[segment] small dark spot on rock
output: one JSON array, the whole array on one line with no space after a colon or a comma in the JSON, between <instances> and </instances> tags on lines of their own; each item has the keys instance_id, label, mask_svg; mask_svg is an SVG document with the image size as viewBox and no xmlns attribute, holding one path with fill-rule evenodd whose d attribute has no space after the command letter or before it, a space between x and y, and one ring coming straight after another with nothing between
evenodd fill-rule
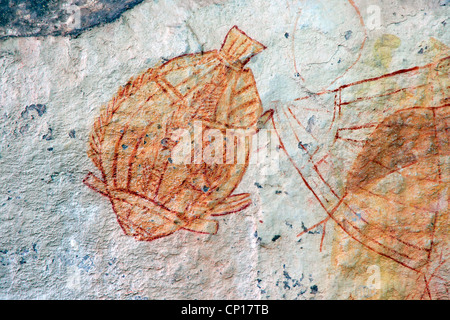
<instances>
[{"instance_id":1,"label":"small dark spot on rock","mask_svg":"<svg viewBox=\"0 0 450 320\"><path fill-rule=\"evenodd\" d=\"M48 132L44 135L43 134L42 139L43 139L48 141L53 140L53 132L52 128L48 128Z\"/></svg>"},{"instance_id":2,"label":"small dark spot on rock","mask_svg":"<svg viewBox=\"0 0 450 320\"><path fill-rule=\"evenodd\" d=\"M123 143L122 147L124 150L128 148L128 146L124 144Z\"/></svg>"},{"instance_id":3,"label":"small dark spot on rock","mask_svg":"<svg viewBox=\"0 0 450 320\"><path fill-rule=\"evenodd\" d=\"M314 126L316 122L316 118L314 115L312 116L308 119L308 124L306 130L309 134L310 132L311 134L312 126Z\"/></svg>"},{"instance_id":4,"label":"small dark spot on rock","mask_svg":"<svg viewBox=\"0 0 450 320\"><path fill-rule=\"evenodd\" d=\"M349 30L345 32L344 35L345 39L348 40L351 38L353 32L350 30Z\"/></svg>"},{"instance_id":5,"label":"small dark spot on rock","mask_svg":"<svg viewBox=\"0 0 450 320\"><path fill-rule=\"evenodd\" d=\"M68 134L71 139L72 137L72 139L76 137L76 132L73 128L72 130L70 130Z\"/></svg>"},{"instance_id":6,"label":"small dark spot on rock","mask_svg":"<svg viewBox=\"0 0 450 320\"><path fill-rule=\"evenodd\" d=\"M259 188L264 188L257 182L254 183L255 185L256 186Z\"/></svg>"},{"instance_id":7,"label":"small dark spot on rock","mask_svg":"<svg viewBox=\"0 0 450 320\"><path fill-rule=\"evenodd\" d=\"M20 131L21 134L25 134L28 130L29 127L27 123L26 125L22 126L19 131Z\"/></svg>"},{"instance_id":8,"label":"small dark spot on rock","mask_svg":"<svg viewBox=\"0 0 450 320\"><path fill-rule=\"evenodd\" d=\"M287 32L284 34L285 38L289 38L289 33Z\"/></svg>"},{"instance_id":9,"label":"small dark spot on rock","mask_svg":"<svg viewBox=\"0 0 450 320\"><path fill-rule=\"evenodd\" d=\"M280 194L283 192L279 190L277 190L276 189L275 194Z\"/></svg>"},{"instance_id":10,"label":"small dark spot on rock","mask_svg":"<svg viewBox=\"0 0 450 320\"><path fill-rule=\"evenodd\" d=\"M207 192L209 189L209 187L205 186L202 187L203 192Z\"/></svg>"},{"instance_id":11,"label":"small dark spot on rock","mask_svg":"<svg viewBox=\"0 0 450 320\"><path fill-rule=\"evenodd\" d=\"M310 287L311 291L311 294L317 294L318 290L318 289L317 285L314 285Z\"/></svg>"},{"instance_id":12,"label":"small dark spot on rock","mask_svg":"<svg viewBox=\"0 0 450 320\"><path fill-rule=\"evenodd\" d=\"M290 280L291 278L291 277L285 269L283 272L283 276L284 275L286 279Z\"/></svg>"},{"instance_id":13,"label":"small dark spot on rock","mask_svg":"<svg viewBox=\"0 0 450 320\"><path fill-rule=\"evenodd\" d=\"M424 53L424 49L422 47L418 52L418 54L423 54Z\"/></svg>"},{"instance_id":14,"label":"small dark spot on rock","mask_svg":"<svg viewBox=\"0 0 450 320\"><path fill-rule=\"evenodd\" d=\"M47 148L48 151L53 151L53 147L49 147L51 148Z\"/></svg>"},{"instance_id":15,"label":"small dark spot on rock","mask_svg":"<svg viewBox=\"0 0 450 320\"><path fill-rule=\"evenodd\" d=\"M272 238L272 242L274 242L278 240L281 236L282 235L276 235Z\"/></svg>"}]
</instances>

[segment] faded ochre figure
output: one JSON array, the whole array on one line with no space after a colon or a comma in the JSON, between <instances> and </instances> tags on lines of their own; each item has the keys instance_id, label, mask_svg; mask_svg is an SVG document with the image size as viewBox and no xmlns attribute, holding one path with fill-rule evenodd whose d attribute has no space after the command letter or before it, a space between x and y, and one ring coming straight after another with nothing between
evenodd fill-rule
<instances>
[{"instance_id":1,"label":"faded ochre figure","mask_svg":"<svg viewBox=\"0 0 450 320\"><path fill-rule=\"evenodd\" d=\"M390 68L393 55L393 51L397 49L401 45L401 40L397 36L390 34L384 34L375 41L373 49L373 60L370 61L373 66L377 68L380 68L386 71Z\"/></svg>"},{"instance_id":2,"label":"faded ochre figure","mask_svg":"<svg viewBox=\"0 0 450 320\"><path fill-rule=\"evenodd\" d=\"M344 202L347 208L340 207L335 214L344 211L359 214L360 219L367 219L366 223L358 225L360 233L364 235L361 239L373 242L375 247L380 248L378 252L365 249L362 244L350 240L341 228L337 228L337 238L347 240L335 242L334 250L335 264L339 266L344 277L355 279L356 287L364 287L364 282L368 278L367 266L376 265L380 272L380 285L368 295L355 298L382 299L449 299L449 284L446 276L449 271L449 260L448 235L450 230L449 221L450 143L449 131L450 107L448 103L449 71L450 59L437 56L426 74L421 88L414 88L405 94L397 96L393 101L402 108L384 119L367 140L362 151L357 158L347 179L347 188ZM437 43L432 39L430 46Z\"/></svg>"},{"instance_id":3,"label":"faded ochre figure","mask_svg":"<svg viewBox=\"0 0 450 320\"><path fill-rule=\"evenodd\" d=\"M328 96L335 101L330 111L328 132L329 143L321 142L305 150L302 161L295 159L284 149L305 184L329 216L298 235L303 236L310 230L322 225L322 242L327 224L333 222L334 226L331 230L331 273L336 274L334 297L341 299L448 299L449 250L448 245L449 224L450 138L449 74L450 50L432 38L428 48L433 55L429 64L392 72L375 78L358 81L318 95L299 99L297 104L288 108L292 115L304 106L315 107L321 97ZM379 42L378 55L374 56L374 61L384 61L386 68L391 59L386 48L395 48L399 42L396 37L386 37ZM278 129L280 140L284 145L293 145L297 141L284 130ZM298 127L294 129L295 136L308 135ZM281 128L283 120L276 124Z\"/></svg>"},{"instance_id":4,"label":"faded ochre figure","mask_svg":"<svg viewBox=\"0 0 450 320\"><path fill-rule=\"evenodd\" d=\"M183 129L195 136L195 124L199 123L203 133L212 128L224 132L229 129L252 129L256 133L258 124L263 125L271 115L270 110L261 117L262 108L252 71L244 66L252 57L266 48L234 26L227 35L221 49L202 53L183 55L151 69L130 80L104 108L94 124L89 143L88 155L101 172L100 178L90 173L84 181L90 187L110 199L119 222L125 233L138 239L148 241L168 235L181 229L214 235L218 229L218 222L210 217L240 211L252 204L248 193L231 195L243 177L249 162L250 146L246 146L244 163L234 162L207 163L193 159L187 163L175 163L177 140L173 138L178 130ZM226 150L235 147L235 141L223 141ZM188 158L196 158L197 149L194 145ZM207 137L200 137L206 147L209 142Z\"/></svg>"}]
</instances>

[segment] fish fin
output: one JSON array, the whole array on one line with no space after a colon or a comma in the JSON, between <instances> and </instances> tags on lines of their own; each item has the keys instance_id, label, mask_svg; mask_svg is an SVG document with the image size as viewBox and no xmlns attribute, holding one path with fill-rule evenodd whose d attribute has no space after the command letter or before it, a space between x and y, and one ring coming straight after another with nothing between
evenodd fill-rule
<instances>
[{"instance_id":1,"label":"fish fin","mask_svg":"<svg viewBox=\"0 0 450 320\"><path fill-rule=\"evenodd\" d=\"M183 229L190 231L201 233L210 234L216 234L218 230L218 221L210 219L194 219L193 221L188 224L188 225L183 227Z\"/></svg>"},{"instance_id":2,"label":"fish fin","mask_svg":"<svg viewBox=\"0 0 450 320\"><path fill-rule=\"evenodd\" d=\"M211 215L216 216L224 215L234 213L242 210L248 207L253 202L250 198L250 194L246 193L241 193L243 194L238 194L230 196L221 203L213 208Z\"/></svg>"},{"instance_id":3,"label":"fish fin","mask_svg":"<svg viewBox=\"0 0 450 320\"><path fill-rule=\"evenodd\" d=\"M86 176L82 182L95 191L102 194L102 195L107 196L109 194L107 190L106 183L94 175L93 173L89 172L87 176Z\"/></svg>"},{"instance_id":4,"label":"fish fin","mask_svg":"<svg viewBox=\"0 0 450 320\"><path fill-rule=\"evenodd\" d=\"M257 129L258 131L261 129L265 128L266 124L270 121L273 116L274 112L274 110L270 109L262 114L260 118L258 119L257 124Z\"/></svg>"}]
</instances>

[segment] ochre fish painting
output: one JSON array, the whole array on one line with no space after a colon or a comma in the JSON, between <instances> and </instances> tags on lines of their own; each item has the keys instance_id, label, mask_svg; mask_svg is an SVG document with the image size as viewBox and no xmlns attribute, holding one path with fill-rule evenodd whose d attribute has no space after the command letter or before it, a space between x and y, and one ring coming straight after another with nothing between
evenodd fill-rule
<instances>
[{"instance_id":1,"label":"ochre fish painting","mask_svg":"<svg viewBox=\"0 0 450 320\"><path fill-rule=\"evenodd\" d=\"M309 228L304 228L299 237L321 226L322 237L320 251L324 240L327 222L334 221L337 227L333 238L332 259L344 279L353 285L366 277L368 266L374 265L381 269L384 286L372 299L449 299L449 283L446 277L449 266L448 234L450 229L449 220L450 139L449 130L449 75L450 57L446 50L431 63L344 85L335 90L326 91L313 96L302 97L290 105L278 107L273 122L279 136L281 147L285 152L305 185L326 213L325 218ZM318 119L323 114L323 132L308 132L304 123L310 109L314 110ZM342 288L349 284L342 279ZM325 143L327 135L332 138ZM351 293L347 298L356 298Z\"/></svg>"},{"instance_id":2,"label":"ochre fish painting","mask_svg":"<svg viewBox=\"0 0 450 320\"><path fill-rule=\"evenodd\" d=\"M218 222L210 217L242 210L252 204L248 193L231 195L244 175L249 162L249 146L245 150L245 161L241 163L209 163L194 161L179 164L173 161L179 140L175 139L177 130L184 130L194 137L196 123L205 132L209 129L215 129L221 132L232 129L252 129L256 132L259 124L266 123L272 112L268 111L262 116L262 106L252 71L245 65L251 58L265 49L264 45L252 39L235 26L228 33L220 50L185 55L174 58L131 79L112 99L102 110L93 127L89 142L88 155L101 173L100 178L89 172L83 183L109 198L120 225L126 234L147 241L169 235L181 229L214 235L218 229ZM234 144L234 140L222 143ZM195 158L195 152L189 155Z\"/></svg>"}]
</instances>

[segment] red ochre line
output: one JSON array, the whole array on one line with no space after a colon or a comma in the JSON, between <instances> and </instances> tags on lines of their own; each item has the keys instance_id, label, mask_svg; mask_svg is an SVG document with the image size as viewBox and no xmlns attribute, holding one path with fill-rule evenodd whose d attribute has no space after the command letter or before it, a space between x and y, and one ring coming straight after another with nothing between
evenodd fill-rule
<instances>
[{"instance_id":1,"label":"red ochre line","mask_svg":"<svg viewBox=\"0 0 450 320\"><path fill-rule=\"evenodd\" d=\"M438 63L433 62L423 66L418 66L410 68L405 69L401 69L394 72L385 74L380 76L361 80L351 83L343 85L340 87L336 89L331 90L327 90L314 94L317 95L323 95L323 94L336 92L343 89L360 84L368 82L375 81L393 76L414 71L416 71L434 66L442 62L443 61L450 59L450 55L438 61ZM294 101L298 101L310 98L310 96L306 96L294 99Z\"/></svg>"},{"instance_id":2,"label":"red ochre line","mask_svg":"<svg viewBox=\"0 0 450 320\"><path fill-rule=\"evenodd\" d=\"M337 129L337 131L352 130L357 130L367 128L377 127L379 125L375 123L369 123L367 124L358 126L350 127L346 127Z\"/></svg>"},{"instance_id":3,"label":"red ochre line","mask_svg":"<svg viewBox=\"0 0 450 320\"><path fill-rule=\"evenodd\" d=\"M425 87L429 85L428 83L425 84L412 87L408 87L399 89L385 93L377 95L366 97L357 98L357 99L341 103L340 106L343 106L348 105L362 101L373 100L371 99L379 98L392 95L398 93L402 91L408 90L422 88L420 87Z\"/></svg>"},{"instance_id":4,"label":"red ochre line","mask_svg":"<svg viewBox=\"0 0 450 320\"><path fill-rule=\"evenodd\" d=\"M331 130L335 121L336 115L336 109L338 104L337 101L337 93L335 93L334 101L333 114L332 121L331 119L330 125L328 130Z\"/></svg>"},{"instance_id":5,"label":"red ochre line","mask_svg":"<svg viewBox=\"0 0 450 320\"><path fill-rule=\"evenodd\" d=\"M336 133L335 139L337 139L349 142L356 143L365 144L366 142L366 140L360 140L345 138L339 137L338 133L337 135Z\"/></svg>"}]
</instances>

